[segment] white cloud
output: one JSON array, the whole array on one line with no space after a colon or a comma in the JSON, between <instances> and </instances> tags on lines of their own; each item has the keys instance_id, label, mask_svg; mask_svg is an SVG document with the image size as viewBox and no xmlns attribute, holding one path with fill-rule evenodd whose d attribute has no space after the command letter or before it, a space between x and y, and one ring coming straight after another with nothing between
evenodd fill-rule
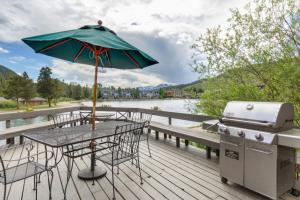
<instances>
[{"instance_id":1,"label":"white cloud","mask_svg":"<svg viewBox=\"0 0 300 200\"><path fill-rule=\"evenodd\" d=\"M98 73L98 81L105 86L109 86L134 87L152 85L157 85L166 82L155 75L151 73L139 70L140 69L134 70L106 69L106 73ZM54 77L62 79L66 82L75 82L79 83L83 85L92 85L94 78L94 68L93 66L74 63L71 63L56 59L54 59L53 62L52 70Z\"/></svg>"},{"instance_id":2,"label":"white cloud","mask_svg":"<svg viewBox=\"0 0 300 200\"><path fill-rule=\"evenodd\" d=\"M157 58L160 63L154 67L150 67L141 72L129 71L116 72L112 71L103 75L104 79L107 83L116 84L126 81L124 84L129 84L132 77L138 77L133 80L139 80L139 83L146 84L161 82L184 83L194 81L199 76L191 71L189 67L191 53L189 48L195 39L209 27L227 24L226 20L230 14L229 8L237 7L241 8L248 0L155 0L108 0L70 1L54 0L48 1L28 0L24 1L14 0L9 1L2 1L0 5L4 8L0 13L0 41L5 42L20 42L20 38L36 35L71 29L78 28L86 24L96 24L98 19L102 19L103 25L107 26L115 31L125 39L132 43L142 50ZM68 80L78 79L82 80L85 75L84 71L80 70L81 74L75 70L77 75L71 78L72 73L68 73L66 76ZM56 73L63 78L63 72L60 70L68 68L55 67ZM146 73L152 74L150 78L144 75ZM117 75L123 75L120 80ZM12 62L19 62L15 60L9 60ZM114 75L109 77L109 73Z\"/></svg>"},{"instance_id":3,"label":"white cloud","mask_svg":"<svg viewBox=\"0 0 300 200\"><path fill-rule=\"evenodd\" d=\"M0 53L9 53L9 50L8 50L4 48L0 47Z\"/></svg>"},{"instance_id":4,"label":"white cloud","mask_svg":"<svg viewBox=\"0 0 300 200\"><path fill-rule=\"evenodd\" d=\"M30 0L22 1L13 0L1 2L2 7L6 8L0 12L0 40L5 41L19 41L23 37L46 33L50 32L76 28L86 24L95 24L100 17L104 24L112 28L117 31L130 32L136 32L157 33L158 36L168 38L172 36L179 40L190 40L189 36L182 39L181 34L189 35L193 38L208 27L220 24L224 24L229 14L229 8L236 7L242 7L248 0L237 1L223 0L188 0L184 1L180 0L151 0L147 1L141 0L126 0L104 1L93 0L87 1L63 1L59 0L45 1Z\"/></svg>"},{"instance_id":5,"label":"white cloud","mask_svg":"<svg viewBox=\"0 0 300 200\"><path fill-rule=\"evenodd\" d=\"M13 57L9 57L8 60L10 63L15 64L19 62L21 62L25 60L26 58L22 56L11 56Z\"/></svg>"}]
</instances>

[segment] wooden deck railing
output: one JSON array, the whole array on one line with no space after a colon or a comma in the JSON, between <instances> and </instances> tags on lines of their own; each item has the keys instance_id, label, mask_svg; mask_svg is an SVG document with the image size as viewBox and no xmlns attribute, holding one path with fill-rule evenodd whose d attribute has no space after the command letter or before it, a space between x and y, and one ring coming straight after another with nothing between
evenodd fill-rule
<instances>
[{"instance_id":1,"label":"wooden deck railing","mask_svg":"<svg viewBox=\"0 0 300 200\"><path fill-rule=\"evenodd\" d=\"M14 143L15 137L22 136L20 135L24 132L45 128L49 128L50 124L46 122L41 124L42 123L27 125L11 128L11 120L22 119L33 118L41 116L46 116L70 112L71 115L74 111L87 110L92 110L92 106L68 106L70 107L56 108L52 108L46 109L30 112L14 112L0 113L0 121L5 121L6 129L0 132L0 140L6 139L8 143ZM173 112L165 111L161 111L149 109L139 108L117 107L97 107L97 111L115 112L124 113L130 113L135 112L146 113L151 114L155 116L166 117L168 120L168 124L171 125L172 123L172 119L176 119L197 122L202 122L207 120L214 119L212 117L205 115L190 114ZM19 140L22 141L22 138ZM166 139L166 133L165 136Z\"/></svg>"}]
</instances>

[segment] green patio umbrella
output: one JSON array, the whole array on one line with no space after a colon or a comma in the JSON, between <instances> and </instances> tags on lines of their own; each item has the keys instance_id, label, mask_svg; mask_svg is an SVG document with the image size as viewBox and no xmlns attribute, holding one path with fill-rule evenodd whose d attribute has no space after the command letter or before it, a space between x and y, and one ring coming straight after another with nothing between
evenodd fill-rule
<instances>
[{"instance_id":1,"label":"green patio umbrella","mask_svg":"<svg viewBox=\"0 0 300 200\"><path fill-rule=\"evenodd\" d=\"M92 123L93 131L95 128L95 114L97 91L97 78L99 62L100 60L101 67L109 68L128 69L142 68L159 63L157 61L142 51L127 42L118 36L115 32L104 26L102 26L102 21L98 20L98 25L86 25L78 29L30 37L21 39L37 53L41 53L46 55L76 63L86 64L95 66L93 94L93 100Z\"/></svg>"}]
</instances>

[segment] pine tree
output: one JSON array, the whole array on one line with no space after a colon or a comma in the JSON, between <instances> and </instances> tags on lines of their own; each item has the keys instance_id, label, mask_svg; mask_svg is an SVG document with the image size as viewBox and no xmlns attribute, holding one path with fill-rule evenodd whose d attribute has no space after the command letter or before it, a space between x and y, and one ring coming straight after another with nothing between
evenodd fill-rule
<instances>
[{"instance_id":1,"label":"pine tree","mask_svg":"<svg viewBox=\"0 0 300 200\"><path fill-rule=\"evenodd\" d=\"M36 92L35 86L32 79L31 80L26 72L24 72L22 78L22 83L21 87L22 89L20 96L22 98L23 98L28 108L29 104L28 102L35 96Z\"/></svg>"},{"instance_id":2,"label":"pine tree","mask_svg":"<svg viewBox=\"0 0 300 200\"><path fill-rule=\"evenodd\" d=\"M51 69L48 67L43 67L40 71L37 84L37 90L38 92L42 97L47 99L50 108L51 106L51 101L54 99L55 95L55 87L53 79L51 77L51 73L52 75Z\"/></svg>"}]
</instances>

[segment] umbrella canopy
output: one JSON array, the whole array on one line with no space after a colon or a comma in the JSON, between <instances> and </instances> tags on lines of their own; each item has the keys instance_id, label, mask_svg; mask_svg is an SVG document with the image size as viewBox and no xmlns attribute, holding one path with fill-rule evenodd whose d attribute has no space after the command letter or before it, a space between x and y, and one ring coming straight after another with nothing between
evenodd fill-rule
<instances>
[{"instance_id":1,"label":"umbrella canopy","mask_svg":"<svg viewBox=\"0 0 300 200\"><path fill-rule=\"evenodd\" d=\"M50 56L73 62L91 65L95 65L96 61L96 50L98 52L102 67L113 68L126 69L143 68L158 63L157 61L145 53L130 44L121 38L113 31L101 25L87 25L78 29L30 37L22 39L25 43L35 50L36 53L41 53Z\"/></svg>"},{"instance_id":2,"label":"umbrella canopy","mask_svg":"<svg viewBox=\"0 0 300 200\"><path fill-rule=\"evenodd\" d=\"M104 26L102 26L102 21L98 20L98 25L86 25L78 29L30 37L22 39L25 43L35 50L36 53L41 53L53 57L59 58L67 61L91 65L95 65L93 104L93 115L92 119L93 129L95 129L95 120L97 88L97 79L99 60L102 67L110 68L127 69L143 68L158 63L157 61L142 51L133 46L118 36L115 32Z\"/></svg>"}]
</instances>

